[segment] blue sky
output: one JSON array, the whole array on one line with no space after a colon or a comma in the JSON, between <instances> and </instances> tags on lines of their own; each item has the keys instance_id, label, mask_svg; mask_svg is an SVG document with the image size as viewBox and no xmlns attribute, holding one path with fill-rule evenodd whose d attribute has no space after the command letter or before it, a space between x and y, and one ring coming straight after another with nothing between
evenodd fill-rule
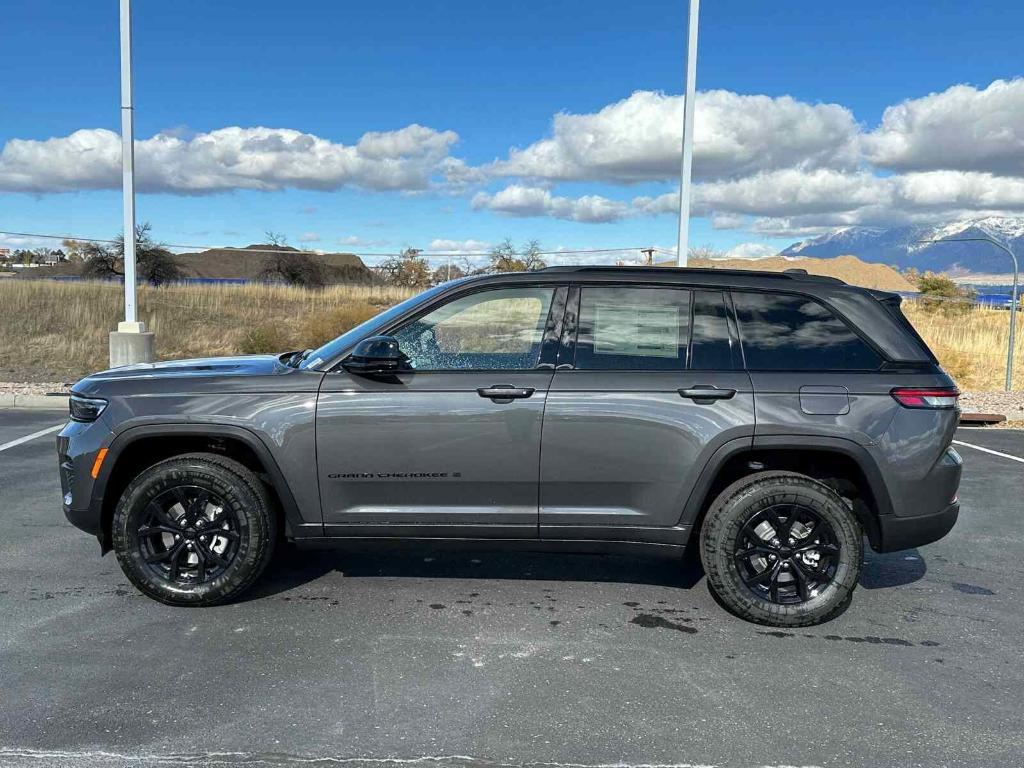
<instances>
[{"instance_id":1,"label":"blue sky","mask_svg":"<svg viewBox=\"0 0 1024 768\"><path fill-rule=\"evenodd\" d=\"M329 250L390 251L408 245L538 239L550 249L674 244L676 223L666 197L674 189L667 160L648 146L594 165L576 160L567 171L537 176L538 162L495 170L513 147L526 148L551 137L556 114L594 115L640 91L677 95L682 91L685 2L377 2L216 2L135 0L136 137L143 141L161 133L185 144L223 128L281 128L321 138L342 154L368 132L388 133L416 124L434 132L415 138L413 156L371 148L321 180L313 161L306 176L293 183L287 159L237 183L235 171L203 186L204 159L178 160L187 147L165 157L166 176L138 198L139 219L152 222L158 237L168 242L234 244L259 241L267 228L287 234L291 243ZM750 241L782 246L801 235L844 223L886 223L880 211L898 208L904 219L1015 212L1024 206L1017 187L1021 172L1009 149L985 164L970 158L946 162L943 142L969 143L963 105L988 111L989 139L1020 113L1024 55L1014 31L1024 27L1024 4L942 2L776 3L706 0L702 7L698 90L775 98L789 95L808 116L783 102L713 104L726 116L708 128L707 156L729 152L730 142L748 142L753 160L742 166L708 160L706 202L697 208L691 241L728 248ZM66 137L78 130L119 129L117 1L7 0L4 7L4 63L0 71L0 221L0 229L112 237L120 228L120 196L106 167L86 172L99 150L77 157L70 148L31 143L20 160L8 142ZM615 115L566 127L566 143L606 130L613 147L661 127L672 103L650 99L622 107L633 123ZM922 136L919 121L868 138L866 150L849 148L878 128L887 107L946 91L959 83L973 87L919 111L949 121L949 129ZM790 184L805 190L827 182L829 194L869 196L855 214L843 203L830 207L765 197L764 188ZM905 189L934 185L920 173L944 173L943 182L1003 190L966 203L959 186L946 207L923 203ZM787 158L762 167L755 158L783 140L795 142ZM807 136L808 162L795 135L821 116L823 136ZM409 166L413 180L381 181L393 163ZM456 184L445 170L452 157L467 171ZM998 146L1022 151L1020 127ZM879 188L893 174L905 180L898 193ZM815 113L822 104L839 104L849 115ZM752 136L759 123L773 124L776 136ZM1008 89L988 90L996 80L1010 81Z\"/></svg>"}]
</instances>

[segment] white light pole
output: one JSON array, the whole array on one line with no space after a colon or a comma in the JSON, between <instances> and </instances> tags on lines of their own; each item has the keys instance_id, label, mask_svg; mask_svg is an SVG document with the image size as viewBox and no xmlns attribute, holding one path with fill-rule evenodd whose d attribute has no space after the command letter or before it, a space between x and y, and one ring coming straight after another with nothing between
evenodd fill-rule
<instances>
[{"instance_id":1,"label":"white light pole","mask_svg":"<svg viewBox=\"0 0 1024 768\"><path fill-rule=\"evenodd\" d=\"M1018 299L1019 265L1015 253L1006 245L993 237L986 236L982 237L952 238L945 238L938 240L920 240L915 242L922 243L938 244L954 242L986 242L999 248L1010 257L1013 267L1013 279L1009 320L1007 356L1006 360L1004 390L1008 392L1012 391L1015 348L1016 326L1016 318Z\"/></svg>"},{"instance_id":2,"label":"white light pole","mask_svg":"<svg viewBox=\"0 0 1024 768\"><path fill-rule=\"evenodd\" d=\"M699 0L689 0L688 38L682 144L679 221L678 226L678 266L685 267L688 262L688 242L690 207L695 103L695 91Z\"/></svg>"},{"instance_id":3,"label":"white light pole","mask_svg":"<svg viewBox=\"0 0 1024 768\"><path fill-rule=\"evenodd\" d=\"M124 279L125 314L116 331L110 334L110 366L114 367L135 363L153 361L153 334L145 332L144 324L137 320L136 283L136 247L134 169L134 113L133 104L131 0L120 0L120 59L123 211Z\"/></svg>"},{"instance_id":4,"label":"white light pole","mask_svg":"<svg viewBox=\"0 0 1024 768\"><path fill-rule=\"evenodd\" d=\"M135 193L134 188L134 120L133 109L131 0L120 0L120 65L121 87L121 116L124 256L125 323L137 323L136 298Z\"/></svg>"}]
</instances>

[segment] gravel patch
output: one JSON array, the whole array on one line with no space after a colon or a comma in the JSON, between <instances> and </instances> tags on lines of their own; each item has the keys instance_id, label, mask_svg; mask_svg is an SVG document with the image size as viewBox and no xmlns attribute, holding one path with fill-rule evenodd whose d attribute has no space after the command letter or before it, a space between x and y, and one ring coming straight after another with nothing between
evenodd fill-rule
<instances>
[{"instance_id":1,"label":"gravel patch","mask_svg":"<svg viewBox=\"0 0 1024 768\"><path fill-rule=\"evenodd\" d=\"M72 383L52 382L26 383L14 382L0 382L0 395L46 395L52 393L68 394Z\"/></svg>"},{"instance_id":2,"label":"gravel patch","mask_svg":"<svg viewBox=\"0 0 1024 768\"><path fill-rule=\"evenodd\" d=\"M1001 391L990 391L986 392L964 392L959 401L960 405L964 412L975 413L991 413L1005 415L1009 421L1019 421L1024 420L1024 391L1005 392Z\"/></svg>"}]
</instances>

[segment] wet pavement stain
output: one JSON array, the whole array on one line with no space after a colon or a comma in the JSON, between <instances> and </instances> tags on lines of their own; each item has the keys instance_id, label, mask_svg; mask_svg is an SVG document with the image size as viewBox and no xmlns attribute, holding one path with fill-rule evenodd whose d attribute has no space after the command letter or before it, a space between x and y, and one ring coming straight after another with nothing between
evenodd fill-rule
<instances>
[{"instance_id":1,"label":"wet pavement stain","mask_svg":"<svg viewBox=\"0 0 1024 768\"><path fill-rule=\"evenodd\" d=\"M432 603L429 607L436 610L443 609L446 607L444 604L436 603Z\"/></svg>"},{"instance_id":2,"label":"wet pavement stain","mask_svg":"<svg viewBox=\"0 0 1024 768\"><path fill-rule=\"evenodd\" d=\"M695 634L698 630L692 627L682 624L670 621L660 616L656 616L651 614L637 614L629 622L647 628L664 628L671 629L688 634Z\"/></svg>"},{"instance_id":3,"label":"wet pavement stain","mask_svg":"<svg viewBox=\"0 0 1024 768\"><path fill-rule=\"evenodd\" d=\"M990 589L966 583L954 582L951 585L954 589L962 593L972 595L978 595L991 596L997 594Z\"/></svg>"},{"instance_id":4,"label":"wet pavement stain","mask_svg":"<svg viewBox=\"0 0 1024 768\"><path fill-rule=\"evenodd\" d=\"M813 639L818 638L830 641L842 641L860 644L885 645L903 647L913 647L915 643L902 638L871 636L843 636L835 634L830 634L821 636L810 633L802 633L800 636ZM757 631L759 635L778 638L791 638L799 636L793 633L777 630ZM934 641L927 640L918 642L918 645L926 647L934 647L940 644Z\"/></svg>"}]
</instances>

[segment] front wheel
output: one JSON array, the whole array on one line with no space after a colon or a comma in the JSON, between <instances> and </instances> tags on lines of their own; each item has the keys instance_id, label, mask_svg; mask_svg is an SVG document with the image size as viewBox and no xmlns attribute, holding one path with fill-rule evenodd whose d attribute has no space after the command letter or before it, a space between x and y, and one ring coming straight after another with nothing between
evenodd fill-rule
<instances>
[{"instance_id":1,"label":"front wheel","mask_svg":"<svg viewBox=\"0 0 1024 768\"><path fill-rule=\"evenodd\" d=\"M257 477L242 464L215 454L191 454L168 459L146 469L128 485L116 507L112 523L113 546L120 566L131 582L146 595L166 604L202 606L230 601L250 586L265 568L272 553L275 537L275 518L266 490Z\"/></svg>"},{"instance_id":2,"label":"front wheel","mask_svg":"<svg viewBox=\"0 0 1024 768\"><path fill-rule=\"evenodd\" d=\"M700 539L701 556L711 591L731 612L744 619L773 626L796 627L823 623L846 611L859 578L863 556L863 538L860 524L846 503L830 488L804 475L787 472L762 472L741 479L726 488L713 503L704 521Z\"/></svg>"}]
</instances>

